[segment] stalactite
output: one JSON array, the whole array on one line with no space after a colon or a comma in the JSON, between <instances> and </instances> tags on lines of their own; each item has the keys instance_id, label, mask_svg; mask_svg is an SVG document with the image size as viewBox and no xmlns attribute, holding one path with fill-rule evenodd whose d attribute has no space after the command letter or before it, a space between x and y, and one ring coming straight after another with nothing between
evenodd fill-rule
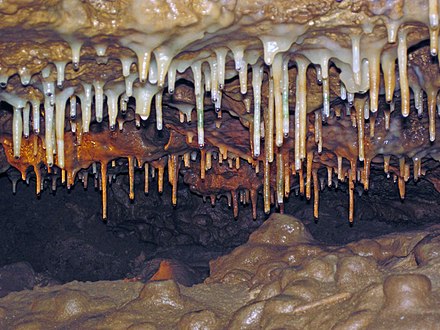
<instances>
[{"instance_id":1,"label":"stalactite","mask_svg":"<svg viewBox=\"0 0 440 330\"><path fill-rule=\"evenodd\" d=\"M129 178L129 198L130 200L134 200L135 196L134 187L135 176L134 178L135 172L134 158L133 156L129 156L128 159Z\"/></svg>"},{"instance_id":2,"label":"stalactite","mask_svg":"<svg viewBox=\"0 0 440 330\"><path fill-rule=\"evenodd\" d=\"M401 108L402 114L405 118L409 115L410 107L410 94L408 81L407 62L407 31L400 29L398 36L399 41L398 44L398 54L399 76L401 96Z\"/></svg>"},{"instance_id":3,"label":"stalactite","mask_svg":"<svg viewBox=\"0 0 440 330\"><path fill-rule=\"evenodd\" d=\"M266 156L264 163L264 182L263 191L264 207L264 211L267 215L270 211L270 164L268 159Z\"/></svg>"},{"instance_id":4,"label":"stalactite","mask_svg":"<svg viewBox=\"0 0 440 330\"><path fill-rule=\"evenodd\" d=\"M279 152L276 157L276 167L277 165L276 182L277 182L276 187L277 200L278 204L280 204L284 203L284 165L283 154Z\"/></svg>"},{"instance_id":5,"label":"stalactite","mask_svg":"<svg viewBox=\"0 0 440 330\"><path fill-rule=\"evenodd\" d=\"M238 216L238 207L237 192L234 190L231 191L232 204L233 210L233 214L234 218L237 218Z\"/></svg>"},{"instance_id":6,"label":"stalactite","mask_svg":"<svg viewBox=\"0 0 440 330\"><path fill-rule=\"evenodd\" d=\"M273 138L274 122L274 88L273 79L269 79L269 87L268 108L265 114L265 130L266 128L265 137L265 149L266 153L265 156L271 164L273 160L273 156L274 150L273 152L274 144Z\"/></svg>"},{"instance_id":7,"label":"stalactite","mask_svg":"<svg viewBox=\"0 0 440 330\"><path fill-rule=\"evenodd\" d=\"M179 162L179 157L177 154L173 154L169 157L171 157L169 164L171 163L172 165L172 173L168 174L172 176L172 202L173 206L176 206L177 204L178 181L178 174L180 169Z\"/></svg>"},{"instance_id":8,"label":"stalactite","mask_svg":"<svg viewBox=\"0 0 440 330\"><path fill-rule=\"evenodd\" d=\"M319 195L318 174L316 169L315 168L312 172L313 180L314 197L313 204L314 207L313 208L314 217L316 220L319 216Z\"/></svg>"},{"instance_id":9,"label":"stalactite","mask_svg":"<svg viewBox=\"0 0 440 330\"><path fill-rule=\"evenodd\" d=\"M101 162L101 176L102 180L101 182L102 200L102 216L103 220L107 220L107 163L105 162Z\"/></svg>"},{"instance_id":10,"label":"stalactite","mask_svg":"<svg viewBox=\"0 0 440 330\"><path fill-rule=\"evenodd\" d=\"M301 58L296 59L298 71L296 85L297 86L296 93L295 120L295 169L299 170L301 161L306 157L306 131L307 127L306 122L307 104L306 99L307 83L306 70L307 72L308 63L305 59Z\"/></svg>"},{"instance_id":11,"label":"stalactite","mask_svg":"<svg viewBox=\"0 0 440 330\"><path fill-rule=\"evenodd\" d=\"M311 188L312 172L313 156L313 152L311 151L310 150L307 154L306 176L306 199L309 200L310 200L311 196Z\"/></svg>"},{"instance_id":12,"label":"stalactite","mask_svg":"<svg viewBox=\"0 0 440 330\"><path fill-rule=\"evenodd\" d=\"M259 157L260 153L260 132L261 110L261 88L263 76L263 68L261 63L257 63L252 66L252 81L254 100L254 107L253 130L253 149L255 157Z\"/></svg>"}]
</instances>

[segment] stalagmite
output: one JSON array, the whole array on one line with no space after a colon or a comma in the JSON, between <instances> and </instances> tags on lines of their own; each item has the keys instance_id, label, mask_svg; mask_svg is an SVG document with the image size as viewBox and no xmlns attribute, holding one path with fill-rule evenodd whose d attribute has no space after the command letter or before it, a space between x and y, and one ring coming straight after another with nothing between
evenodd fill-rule
<instances>
[{"instance_id":1,"label":"stalagmite","mask_svg":"<svg viewBox=\"0 0 440 330\"><path fill-rule=\"evenodd\" d=\"M398 32L398 39L399 39L397 52L398 52L399 77L400 84L401 104L401 108L402 114L405 118L409 115L410 107L410 93L408 80L407 59L407 31L402 29Z\"/></svg>"}]
</instances>

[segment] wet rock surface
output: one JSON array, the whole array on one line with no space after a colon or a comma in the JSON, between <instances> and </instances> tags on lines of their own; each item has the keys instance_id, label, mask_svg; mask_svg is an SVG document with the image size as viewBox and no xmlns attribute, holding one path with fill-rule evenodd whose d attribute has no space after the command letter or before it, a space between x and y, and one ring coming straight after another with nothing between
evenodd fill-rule
<instances>
[{"instance_id":1,"label":"wet rock surface","mask_svg":"<svg viewBox=\"0 0 440 330\"><path fill-rule=\"evenodd\" d=\"M435 329L440 321L440 265L435 257L426 263L415 262L424 250L430 251L432 244L440 234L440 226L432 226L425 230L411 231L352 242L347 245L326 245L315 240L301 221L291 216L273 214L264 224L252 234L248 242L235 249L231 253L211 261L211 273L204 283L188 287L179 285L174 279L142 282L102 281L91 283L72 282L67 284L13 293L0 299L0 321L2 328L41 329L51 327L70 329L102 327L116 329L281 329ZM281 239L272 242L268 239L274 235Z\"/></svg>"}]
</instances>

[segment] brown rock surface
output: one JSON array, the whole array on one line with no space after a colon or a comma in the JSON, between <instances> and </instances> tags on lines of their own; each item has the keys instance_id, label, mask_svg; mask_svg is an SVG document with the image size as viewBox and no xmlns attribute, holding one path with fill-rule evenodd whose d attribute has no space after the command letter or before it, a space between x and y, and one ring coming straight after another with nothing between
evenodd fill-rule
<instances>
[{"instance_id":1,"label":"brown rock surface","mask_svg":"<svg viewBox=\"0 0 440 330\"><path fill-rule=\"evenodd\" d=\"M295 240L290 241L291 245L275 243L270 250L260 248L262 240L266 247L271 244L267 239L277 233L282 237L286 228L297 228L302 224L295 218L274 214L254 236L259 238L258 242L252 239L228 255L214 262L211 275L204 283L188 288L179 285L173 281L154 281L144 285L140 283L108 282L83 283L75 282L49 288L36 288L32 291L17 292L0 299L1 328L27 328L36 329L51 327L70 329L102 327L116 329L209 329L236 328L251 329L259 328L272 329L280 328L297 329L382 329L437 328L440 318L440 282L436 259L432 259L429 265L417 265L408 272L401 268L397 271L390 267L393 263L382 263L382 256L355 254L357 248L365 252L369 244L366 240L351 243L349 248L322 245L319 255L311 254L293 267L277 261L288 250L314 248L316 243L305 229ZM411 241L413 247L405 250L408 256L433 241L433 235L426 230L379 237L370 243L373 249L380 243L407 246ZM224 274L243 271L243 253L247 254L246 269L250 276L267 265L266 269L280 269L272 274L269 283L265 277L257 276L233 284L223 283ZM400 259L403 251L398 249L388 255L389 260ZM304 243L305 236L310 243Z\"/></svg>"}]
</instances>

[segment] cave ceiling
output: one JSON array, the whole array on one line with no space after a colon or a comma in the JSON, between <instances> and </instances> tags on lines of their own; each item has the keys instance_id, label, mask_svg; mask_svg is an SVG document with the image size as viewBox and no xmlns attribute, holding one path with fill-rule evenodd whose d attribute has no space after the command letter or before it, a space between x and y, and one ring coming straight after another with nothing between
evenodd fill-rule
<instances>
[{"instance_id":1,"label":"cave ceiling","mask_svg":"<svg viewBox=\"0 0 440 330\"><path fill-rule=\"evenodd\" d=\"M162 190L164 184L172 184L172 204L177 204L177 184L183 181L194 192L215 201L225 195L236 217L241 203L252 203L254 217L259 206L267 213L274 207L281 210L293 187L314 203L314 216L318 217L320 186L348 183L349 221L354 219L354 189L358 185L368 190L371 167L385 171L398 185L400 198L405 198L405 183L429 174L431 161L440 159L436 119L440 109L438 91L440 86L438 53L439 11L437 0L301 0L297 1L197 0L174 1L132 0L5 0L0 3L0 140L3 150L0 154L0 171L5 172L10 165L20 171L22 180L35 181L36 195L58 180L69 189L78 182L86 185L93 177L97 188L102 190L102 216L107 219L107 186L119 172L129 172L130 198L134 199L134 172L143 172L146 189ZM440 187L439 181L435 175L429 180ZM264 203L256 205L261 193Z\"/></svg>"}]
</instances>

